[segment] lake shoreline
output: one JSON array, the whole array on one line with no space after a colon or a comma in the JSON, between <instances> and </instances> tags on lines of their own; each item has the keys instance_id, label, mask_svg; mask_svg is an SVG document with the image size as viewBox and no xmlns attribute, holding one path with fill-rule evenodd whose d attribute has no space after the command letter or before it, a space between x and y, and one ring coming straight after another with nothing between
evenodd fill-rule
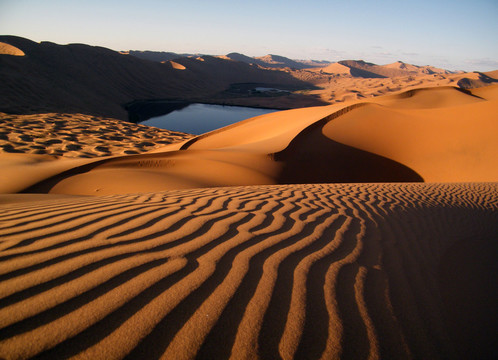
<instances>
[{"instance_id":1,"label":"lake shoreline","mask_svg":"<svg viewBox=\"0 0 498 360\"><path fill-rule=\"evenodd\" d=\"M124 109L128 112L128 121L134 123L139 123L158 116L165 115L173 111L178 110L193 104L219 105L224 106L239 107L259 109L278 110L288 110L292 108L288 107L282 107L276 106L272 107L266 106L246 105L240 104L234 104L230 102L210 100L186 100L169 98L171 99L141 99L130 102L123 105Z\"/></svg>"},{"instance_id":2,"label":"lake shoreline","mask_svg":"<svg viewBox=\"0 0 498 360\"><path fill-rule=\"evenodd\" d=\"M141 125L156 127L161 129L177 131L192 134L199 135L231 125L252 118L278 111L278 109L259 108L251 107L203 103L167 102L168 103L150 104L148 109L145 105L145 110L149 109L148 115L156 115L146 120L140 121ZM164 114L158 114L161 109Z\"/></svg>"}]
</instances>

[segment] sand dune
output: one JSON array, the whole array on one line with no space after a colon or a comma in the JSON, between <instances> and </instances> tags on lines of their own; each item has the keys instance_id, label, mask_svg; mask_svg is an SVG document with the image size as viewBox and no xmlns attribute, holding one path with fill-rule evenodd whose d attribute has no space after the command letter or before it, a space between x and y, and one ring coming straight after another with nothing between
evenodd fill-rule
<instances>
[{"instance_id":1,"label":"sand dune","mask_svg":"<svg viewBox=\"0 0 498 360\"><path fill-rule=\"evenodd\" d=\"M391 64L383 65L378 65L359 60L345 60L338 63L350 68L350 74L354 76L363 77L395 77L411 75L430 74L451 74L451 71L440 69L430 66L420 66L408 64L400 61Z\"/></svg>"},{"instance_id":2,"label":"sand dune","mask_svg":"<svg viewBox=\"0 0 498 360\"><path fill-rule=\"evenodd\" d=\"M457 283L483 281L489 274L479 272L495 268L498 209L498 189L495 184L341 184L317 185L264 186L187 190L101 197L43 197L30 202L12 203L2 206L0 269L0 356L7 358L122 358L239 358L458 358L461 354L482 355L493 349L495 320L488 315L495 310L493 298L476 285L459 293ZM468 269L474 256L491 268Z\"/></svg>"},{"instance_id":3,"label":"sand dune","mask_svg":"<svg viewBox=\"0 0 498 360\"><path fill-rule=\"evenodd\" d=\"M0 112L19 114L48 113L60 112L69 113L81 113L127 120L128 114L122 105L136 100L165 99L181 99L195 102L216 100L222 103L227 100L237 103L231 96L222 97L231 84L253 82L267 84L278 84L297 89L304 89L313 87L284 72L266 70L240 62L225 60L210 56L204 56L203 62L193 58L175 58L175 67L168 61L164 63L141 59L129 54L120 53L109 49L81 44L58 45L50 42L37 43L30 40L14 36L0 35L0 41L20 50L28 56L23 57L0 55L0 97ZM274 105L277 108L287 108L290 104L296 107L322 104L318 99L301 95L303 102L293 103L300 98L296 95L289 101ZM177 71L180 66L186 67L187 71Z\"/></svg>"},{"instance_id":4,"label":"sand dune","mask_svg":"<svg viewBox=\"0 0 498 360\"><path fill-rule=\"evenodd\" d=\"M483 73L485 75L495 80L498 80L498 70L494 70L496 71L491 71Z\"/></svg>"},{"instance_id":5,"label":"sand dune","mask_svg":"<svg viewBox=\"0 0 498 360\"><path fill-rule=\"evenodd\" d=\"M226 55L218 56L218 57L246 63L250 64L254 64L264 68L277 69L301 69L319 66L321 66L320 62L312 61L298 61L287 58L282 56L269 54L264 56L258 57L251 57L238 53L230 53Z\"/></svg>"},{"instance_id":6,"label":"sand dune","mask_svg":"<svg viewBox=\"0 0 498 360\"><path fill-rule=\"evenodd\" d=\"M134 124L114 119L80 114L59 114L53 113L29 115L16 115L0 113L0 153L22 153L54 155L68 157L91 158L101 156L136 154L140 154L171 143L189 139L192 135Z\"/></svg>"},{"instance_id":7,"label":"sand dune","mask_svg":"<svg viewBox=\"0 0 498 360\"><path fill-rule=\"evenodd\" d=\"M0 319L0 358L171 359L358 359L443 359L496 358L497 323L496 294L498 215L498 84L466 91L452 86L414 89L392 95L325 106L282 111L260 116L196 137L88 115L74 114L1 115L0 128Z\"/></svg>"},{"instance_id":8,"label":"sand dune","mask_svg":"<svg viewBox=\"0 0 498 360\"><path fill-rule=\"evenodd\" d=\"M300 79L312 83L321 89L309 91L308 94L317 96L325 102L333 104L347 102L353 100L369 100L369 98L390 94L395 94L409 90L428 87L451 86L456 86L460 80L467 78L471 78L469 85L475 83L479 85L465 87L472 88L488 85L483 82L479 82L479 74L433 74L429 75L425 74L397 76L395 77L354 77L348 73L351 69L344 66L347 69L339 68L338 66L334 69L330 69L321 73L318 69L294 71L293 75Z\"/></svg>"},{"instance_id":9,"label":"sand dune","mask_svg":"<svg viewBox=\"0 0 498 360\"><path fill-rule=\"evenodd\" d=\"M25 54L23 51L16 47L6 43L2 42L0 42L0 55L4 55L21 56L25 56Z\"/></svg>"},{"instance_id":10,"label":"sand dune","mask_svg":"<svg viewBox=\"0 0 498 360\"><path fill-rule=\"evenodd\" d=\"M235 53L220 57L152 52L118 52L108 49L80 44L59 45L48 42L38 43L15 36L0 35L0 64L0 84L0 112L21 114L52 113L56 112L89 114L127 120L128 114L122 106L131 102L164 99L286 109L341 103L360 100L422 87L447 86L458 86L462 88L473 88L489 85L497 80L492 76L481 73L454 73L429 66L417 66L399 62L386 65L376 65L361 61L347 60L325 66L326 62L295 61L276 55L254 58ZM285 89L292 92L270 97L266 94L256 94L249 89L242 91L236 84L241 84ZM15 54L28 56L9 56L1 53Z\"/></svg>"},{"instance_id":11,"label":"sand dune","mask_svg":"<svg viewBox=\"0 0 498 360\"><path fill-rule=\"evenodd\" d=\"M409 71L416 72L419 70L419 67L414 65L405 63L401 61L398 61L390 64L382 65L386 68L396 69Z\"/></svg>"},{"instance_id":12,"label":"sand dune","mask_svg":"<svg viewBox=\"0 0 498 360\"><path fill-rule=\"evenodd\" d=\"M363 101L373 97L391 94L398 94L411 89L415 90L420 88L449 86L467 89L472 89L487 86L497 82L495 72L483 73L476 72L470 73L454 72L429 66L422 66L407 64L400 61L385 65L377 65L360 61L348 60L334 63L324 67L290 71L289 73L298 78L320 87L306 94L318 96L322 101L329 103L341 103L353 101Z\"/></svg>"},{"instance_id":13,"label":"sand dune","mask_svg":"<svg viewBox=\"0 0 498 360\"><path fill-rule=\"evenodd\" d=\"M14 162L16 176L5 177L0 191L4 193L19 191L82 195L115 194L220 186L302 183L383 182L424 182L498 181L498 158L497 85L471 91L448 87L412 90L398 95L381 97L366 102L282 111L257 117L181 142L157 148L151 153L129 156L115 156L73 165L59 158L48 158L36 163L37 174L44 168L49 176L26 178L22 172L33 171L33 160ZM0 158L4 168L12 165L12 158Z\"/></svg>"},{"instance_id":14,"label":"sand dune","mask_svg":"<svg viewBox=\"0 0 498 360\"><path fill-rule=\"evenodd\" d=\"M169 61L169 62L172 67L173 68L177 70L185 70L186 68L185 66L173 61Z\"/></svg>"},{"instance_id":15,"label":"sand dune","mask_svg":"<svg viewBox=\"0 0 498 360\"><path fill-rule=\"evenodd\" d=\"M320 69L317 71L320 71L324 73L337 74L351 74L351 69L348 67L339 63L334 63Z\"/></svg>"}]
</instances>

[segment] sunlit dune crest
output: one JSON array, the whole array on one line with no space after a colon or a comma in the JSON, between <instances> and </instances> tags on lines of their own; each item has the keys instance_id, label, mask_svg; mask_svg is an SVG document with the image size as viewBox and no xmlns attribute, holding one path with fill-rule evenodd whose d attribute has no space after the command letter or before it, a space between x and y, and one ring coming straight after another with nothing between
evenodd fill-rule
<instances>
[{"instance_id":1,"label":"sunlit dune crest","mask_svg":"<svg viewBox=\"0 0 498 360\"><path fill-rule=\"evenodd\" d=\"M178 70L185 70L186 68L186 67L178 63L173 61L169 61L170 65L175 69Z\"/></svg>"},{"instance_id":2,"label":"sunlit dune crest","mask_svg":"<svg viewBox=\"0 0 498 360\"><path fill-rule=\"evenodd\" d=\"M111 156L98 161L87 159L92 165L71 164L58 158L47 159L36 166L37 171L44 168L57 168L59 163L64 164L65 171L61 173L50 171L52 176L43 181L26 178L23 173L32 169L31 162L16 161L16 170L3 178L3 192L9 192L23 183L28 191L83 195L127 193L183 188L244 185L339 182L423 182L494 181L498 180L498 160L497 84L472 91L448 87L412 90L398 95L379 97L367 102L290 110L266 114L165 147L156 147L152 153L132 156ZM76 154L84 148L79 139L74 139L73 145L64 145ZM113 155L109 146L95 144L93 148L105 155ZM26 144L25 151L34 152L33 148ZM15 146L5 144L4 152ZM60 154L64 149L57 144L59 150L53 154ZM5 167L13 160L5 159ZM182 138L171 138L170 143ZM15 141L24 141L21 136Z\"/></svg>"},{"instance_id":3,"label":"sunlit dune crest","mask_svg":"<svg viewBox=\"0 0 498 360\"><path fill-rule=\"evenodd\" d=\"M23 51L16 47L6 43L0 42L0 55L4 55L21 56L25 56L25 54Z\"/></svg>"},{"instance_id":4,"label":"sunlit dune crest","mask_svg":"<svg viewBox=\"0 0 498 360\"><path fill-rule=\"evenodd\" d=\"M322 68L320 68L320 71L324 73L341 74L350 74L350 68L339 63L334 63L332 64Z\"/></svg>"}]
</instances>

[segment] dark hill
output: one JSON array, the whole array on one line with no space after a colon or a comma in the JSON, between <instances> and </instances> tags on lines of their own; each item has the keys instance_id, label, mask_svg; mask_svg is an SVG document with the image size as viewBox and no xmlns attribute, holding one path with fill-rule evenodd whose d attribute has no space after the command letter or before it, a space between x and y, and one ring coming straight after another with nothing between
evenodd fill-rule
<instances>
[{"instance_id":1,"label":"dark hill","mask_svg":"<svg viewBox=\"0 0 498 360\"><path fill-rule=\"evenodd\" d=\"M329 63L325 61L321 63L310 61L296 61L282 56L269 54L261 57L250 57L243 54L237 53L230 53L225 56L232 60L244 62L250 64L255 64L265 68L282 69L286 68L297 69L303 69L307 68L320 66L324 66Z\"/></svg>"},{"instance_id":2,"label":"dark hill","mask_svg":"<svg viewBox=\"0 0 498 360\"><path fill-rule=\"evenodd\" d=\"M182 57L186 57L192 54L179 54L172 52L145 51L130 50L129 52L123 52L142 59L149 60L159 62L167 61L175 59Z\"/></svg>"},{"instance_id":3,"label":"dark hill","mask_svg":"<svg viewBox=\"0 0 498 360\"><path fill-rule=\"evenodd\" d=\"M142 59L105 48L80 44L60 45L48 42L37 43L23 38L12 36L0 36L0 41L15 46L24 52L25 56L0 55L0 111L12 113L61 112L77 112L115 117L123 119L128 116L122 105L138 99L176 99L197 101L214 97L234 83L250 82L280 84L306 89L309 85L283 72L266 70L245 63L231 61L209 56L201 58L182 58L174 60L187 68L183 70L174 69L169 61L164 63Z\"/></svg>"}]
</instances>

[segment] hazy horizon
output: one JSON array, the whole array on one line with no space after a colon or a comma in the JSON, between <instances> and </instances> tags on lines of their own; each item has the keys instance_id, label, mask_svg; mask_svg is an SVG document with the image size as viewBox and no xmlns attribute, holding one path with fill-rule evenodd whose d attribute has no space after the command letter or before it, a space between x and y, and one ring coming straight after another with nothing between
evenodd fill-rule
<instances>
[{"instance_id":1,"label":"hazy horizon","mask_svg":"<svg viewBox=\"0 0 498 360\"><path fill-rule=\"evenodd\" d=\"M51 41L59 44L80 43L104 47L119 51L130 50L143 50L220 55L236 52L249 56L280 55L293 59L338 61L348 59L360 59L382 65L398 61L419 65L431 65L451 70L486 71L498 69L498 50L496 46L498 3L492 0L464 1L421 1L415 2L386 0L377 2L361 1L355 2L312 0L303 6L301 2L276 0L271 2L258 0L250 2L221 0L207 3L197 0L180 2L148 0L138 3L130 1L103 1L91 0L84 2L54 0L39 2L32 0L3 0L0 4L0 34L25 37L34 41Z\"/></svg>"}]
</instances>

